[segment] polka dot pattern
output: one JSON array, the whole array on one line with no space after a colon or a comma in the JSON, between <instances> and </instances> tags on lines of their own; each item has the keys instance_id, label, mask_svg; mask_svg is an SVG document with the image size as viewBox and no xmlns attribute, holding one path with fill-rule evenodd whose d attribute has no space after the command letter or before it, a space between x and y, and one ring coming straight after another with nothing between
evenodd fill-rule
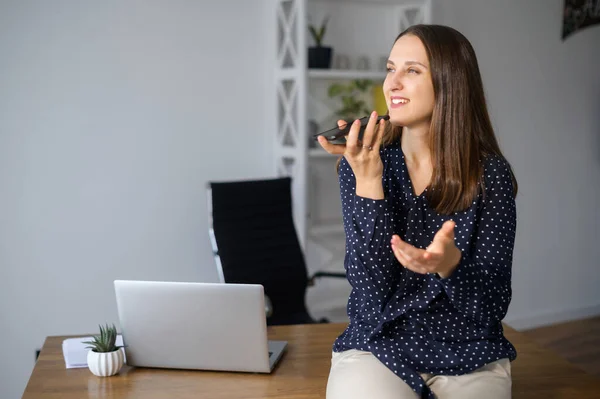
<instances>
[{"instance_id":1,"label":"polka dot pattern","mask_svg":"<svg viewBox=\"0 0 600 399\"><path fill-rule=\"evenodd\" d=\"M347 306L350 323L347 328L335 341L333 350L338 352L350 349L369 351L410 386L423 398L435 398L418 373L429 373L441 375L461 375L503 358L516 359L516 349L504 336L501 321L506 314L511 298L511 269L516 226L516 211L511 177L507 163L498 156L489 156L484 161L485 195L479 194L467 210L448 215L440 215L429 206L424 192L417 196L414 192L400 145L396 143L379 150L384 166L383 183L385 198L377 201L355 195L355 177L345 158L340 162L339 179L346 241L345 270L352 289ZM451 276L445 280L434 274L417 274L403 267L394 256L389 243L393 234L397 234L404 240L418 248L426 249L445 220L455 220L455 243L462 253L462 259Z\"/></svg>"}]
</instances>

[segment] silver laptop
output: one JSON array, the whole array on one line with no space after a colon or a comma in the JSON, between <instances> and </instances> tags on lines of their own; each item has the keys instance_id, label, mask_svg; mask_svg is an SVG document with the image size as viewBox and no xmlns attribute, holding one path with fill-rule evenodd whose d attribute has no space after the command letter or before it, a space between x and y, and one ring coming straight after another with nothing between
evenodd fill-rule
<instances>
[{"instance_id":1,"label":"silver laptop","mask_svg":"<svg viewBox=\"0 0 600 399\"><path fill-rule=\"evenodd\" d=\"M115 280L114 284L119 318L125 347L126 361L128 365L143 367L270 373L281 357L287 345L287 341L267 341L267 335L263 285L246 284L136 281Z\"/></svg>"}]
</instances>

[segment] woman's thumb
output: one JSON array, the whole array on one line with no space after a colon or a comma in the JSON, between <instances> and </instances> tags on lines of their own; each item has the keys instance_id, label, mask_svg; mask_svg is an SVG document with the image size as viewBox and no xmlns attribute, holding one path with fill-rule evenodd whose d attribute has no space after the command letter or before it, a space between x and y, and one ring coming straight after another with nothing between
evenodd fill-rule
<instances>
[{"instance_id":1,"label":"woman's thumb","mask_svg":"<svg viewBox=\"0 0 600 399\"><path fill-rule=\"evenodd\" d=\"M456 225L454 221L450 220L444 223L443 228L446 230L444 230L449 237L454 237L454 229Z\"/></svg>"}]
</instances>

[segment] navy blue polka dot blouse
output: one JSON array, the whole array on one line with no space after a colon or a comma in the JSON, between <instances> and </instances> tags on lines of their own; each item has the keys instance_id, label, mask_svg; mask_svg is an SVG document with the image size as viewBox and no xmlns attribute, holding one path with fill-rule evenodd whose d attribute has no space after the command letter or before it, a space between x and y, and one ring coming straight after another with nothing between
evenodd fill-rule
<instances>
[{"instance_id":1,"label":"navy blue polka dot blouse","mask_svg":"<svg viewBox=\"0 0 600 399\"><path fill-rule=\"evenodd\" d=\"M511 270L516 224L516 212L511 176L506 162L496 155L484 160L486 194L477 196L469 209L449 215L440 215L429 207L424 192L419 195L414 193L401 148L398 142L380 150L384 168L383 183L385 199L379 200L368 199L355 195L355 175L344 157L340 162L339 177L346 241L345 270L352 288L347 307L350 322L347 328L336 340L332 348L336 352L353 349L371 352L384 364L401 378L423 398L436 398L418 373L453 375L465 374L502 358L516 359L516 349L504 336L501 322L511 301ZM462 253L462 259L452 275L443 280L436 274L417 274L403 267L395 258L390 243L393 234L398 234L402 239L418 248L426 249L445 220L455 220L455 243Z\"/></svg>"}]
</instances>

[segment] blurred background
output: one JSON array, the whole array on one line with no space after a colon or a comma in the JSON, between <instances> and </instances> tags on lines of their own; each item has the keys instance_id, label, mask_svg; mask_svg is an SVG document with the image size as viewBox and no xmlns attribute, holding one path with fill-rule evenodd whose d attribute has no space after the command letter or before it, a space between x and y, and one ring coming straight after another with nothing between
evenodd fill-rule
<instances>
[{"instance_id":1,"label":"blurred background","mask_svg":"<svg viewBox=\"0 0 600 399\"><path fill-rule=\"evenodd\" d=\"M425 0L421 1L267 0L106 0L0 0L0 341L6 346L0 359L0 398L13 399L21 396L45 336L93 333L101 322L118 323L112 281L118 279L216 282L218 277L208 233L207 182L291 175L294 179L294 212L309 270L343 271L344 237L340 225L339 193L333 159L314 146L309 134L328 128L339 117L353 117L382 106L378 89L385 75L385 60L397 34L412 23L425 22L453 26L470 39L478 56L492 121L501 146L519 181L518 222L513 271L513 300L505 322L518 330L532 330L571 321L571 332L600 316L599 222L600 178L600 26L590 24L599 17L599 9L565 9L565 0ZM349 285L341 279L311 286L305 299L312 315L344 322ZM600 335L598 322L584 326L583 336Z\"/></svg>"}]
</instances>

